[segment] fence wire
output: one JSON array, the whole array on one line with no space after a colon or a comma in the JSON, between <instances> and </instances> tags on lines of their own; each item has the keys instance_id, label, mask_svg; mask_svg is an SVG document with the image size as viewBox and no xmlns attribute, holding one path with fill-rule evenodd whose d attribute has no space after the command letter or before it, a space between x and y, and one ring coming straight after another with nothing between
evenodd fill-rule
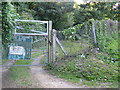
<instances>
[{"instance_id":1,"label":"fence wire","mask_svg":"<svg viewBox=\"0 0 120 90\"><path fill-rule=\"evenodd\" d=\"M105 43L106 43L112 40L114 41L118 39L118 26L117 21L107 20L105 20L101 21L97 20L95 21L90 21L83 24L80 24L69 28L62 31L58 31L57 34L57 36L62 44L62 45L66 51L68 55L66 56L69 57L76 56L80 55L80 57L87 57L87 52L85 55L86 50L88 50L94 48L95 48L96 53L98 50L98 52L101 51L105 52L104 50L112 49L109 47L108 49L107 47ZM64 53L62 51L58 45L57 47L56 56L56 60L60 60L66 57ZM115 56L111 56L112 59ZM114 52L118 53L117 50ZM108 52L107 54L109 54Z\"/></svg>"}]
</instances>

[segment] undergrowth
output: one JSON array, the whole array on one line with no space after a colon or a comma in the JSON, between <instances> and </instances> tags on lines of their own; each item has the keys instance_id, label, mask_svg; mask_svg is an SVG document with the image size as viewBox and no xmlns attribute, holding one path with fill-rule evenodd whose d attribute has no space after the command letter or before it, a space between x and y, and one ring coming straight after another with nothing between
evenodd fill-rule
<instances>
[{"instance_id":1,"label":"undergrowth","mask_svg":"<svg viewBox=\"0 0 120 90\"><path fill-rule=\"evenodd\" d=\"M94 87L98 87L102 86L102 84L99 86L100 83L105 83L105 85L103 85L103 87L114 87L114 88L118 87L118 62L112 63L108 63L104 61L103 61L100 59L98 59L99 54L101 54L99 51L99 53L94 53L89 51L85 53L84 52L81 56L81 54L75 57L67 58L66 59L61 61L57 61L53 64L49 64L48 67L47 67L51 74L54 74L62 78L64 78L72 82L78 83L82 81L83 86L84 84L90 86L92 85ZM105 54L103 53L102 53L103 56Z\"/></svg>"}]
</instances>

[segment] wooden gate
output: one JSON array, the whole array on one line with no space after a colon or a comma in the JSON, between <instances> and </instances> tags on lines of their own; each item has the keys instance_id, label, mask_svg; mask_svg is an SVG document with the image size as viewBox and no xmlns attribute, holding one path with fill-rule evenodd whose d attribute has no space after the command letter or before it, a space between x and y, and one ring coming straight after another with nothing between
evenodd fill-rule
<instances>
[{"instance_id":1,"label":"wooden gate","mask_svg":"<svg viewBox=\"0 0 120 90\"><path fill-rule=\"evenodd\" d=\"M47 42L48 52L48 63L51 63L55 61L56 59L56 43L58 43L58 44L64 53L66 55L67 55L64 49L56 36L56 30L54 29L52 29L52 21L45 21L31 20L15 20L15 22L20 22L18 21L23 22L37 22L42 24L46 23L44 24L47 24L47 31L45 32L37 31L33 30L29 30L33 32L34 33L23 33L17 32L17 28L18 28L25 29L20 27L20 26L15 25L15 29L13 35L18 36L43 36L47 38Z\"/></svg>"}]
</instances>

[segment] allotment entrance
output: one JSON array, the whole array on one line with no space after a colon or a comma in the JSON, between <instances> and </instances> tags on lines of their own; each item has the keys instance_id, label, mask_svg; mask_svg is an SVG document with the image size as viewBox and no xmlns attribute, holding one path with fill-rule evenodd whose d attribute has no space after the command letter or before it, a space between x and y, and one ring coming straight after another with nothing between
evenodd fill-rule
<instances>
[{"instance_id":1,"label":"allotment entrance","mask_svg":"<svg viewBox=\"0 0 120 90\"><path fill-rule=\"evenodd\" d=\"M17 20L16 18L15 23L15 28L13 34L13 40L12 40L10 45L9 46L9 50L8 59L17 60L27 60L31 59L32 44L33 44L40 41L44 40L45 45L47 49L46 50L47 63L49 63L53 62L53 58L55 57L53 54L53 46L54 48L53 41L54 41L52 36L53 34L52 25L52 21L46 21L30 20Z\"/></svg>"}]
</instances>

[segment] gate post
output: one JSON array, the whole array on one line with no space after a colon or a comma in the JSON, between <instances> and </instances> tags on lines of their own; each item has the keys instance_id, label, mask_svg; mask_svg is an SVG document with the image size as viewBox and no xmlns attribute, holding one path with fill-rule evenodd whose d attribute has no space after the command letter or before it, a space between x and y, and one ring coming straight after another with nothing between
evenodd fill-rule
<instances>
[{"instance_id":1,"label":"gate post","mask_svg":"<svg viewBox=\"0 0 120 90\"><path fill-rule=\"evenodd\" d=\"M52 55L53 53L52 59L53 57L53 63L56 59L56 30L54 28L53 30L52 38L53 42L53 49L52 53L53 51Z\"/></svg>"},{"instance_id":2,"label":"gate post","mask_svg":"<svg viewBox=\"0 0 120 90\"><path fill-rule=\"evenodd\" d=\"M52 21L48 21L48 63L51 63L52 61L52 51L51 53L52 49Z\"/></svg>"},{"instance_id":3,"label":"gate post","mask_svg":"<svg viewBox=\"0 0 120 90\"><path fill-rule=\"evenodd\" d=\"M2 63L2 49L3 51L2 46L2 35L0 34L0 63ZM2 79L2 71L1 73L2 69L1 67L0 70L0 78ZM2 80L0 82L0 89L2 90ZM0 33L2 31L1 26L0 27ZM1 24L1 23L0 22L0 24Z\"/></svg>"}]
</instances>

